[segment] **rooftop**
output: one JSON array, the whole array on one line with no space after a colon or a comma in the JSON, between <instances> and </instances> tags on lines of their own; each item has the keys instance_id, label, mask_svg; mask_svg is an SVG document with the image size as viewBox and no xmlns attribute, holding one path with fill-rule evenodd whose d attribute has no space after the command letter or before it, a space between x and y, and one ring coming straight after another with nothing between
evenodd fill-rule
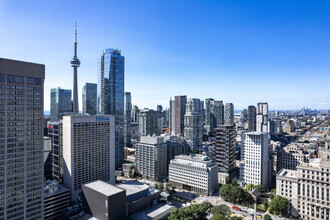
<instances>
[{"instance_id":1,"label":"rooftop","mask_svg":"<svg viewBox=\"0 0 330 220\"><path fill-rule=\"evenodd\" d=\"M158 136L141 136L140 138L140 142L139 140L138 145L139 143L148 144L159 144L164 143L164 137Z\"/></svg>"},{"instance_id":2,"label":"rooftop","mask_svg":"<svg viewBox=\"0 0 330 220\"><path fill-rule=\"evenodd\" d=\"M283 169L276 175L280 176L293 178L297 178L297 171L295 170Z\"/></svg>"},{"instance_id":3,"label":"rooftop","mask_svg":"<svg viewBox=\"0 0 330 220\"><path fill-rule=\"evenodd\" d=\"M125 183L117 184L117 187L123 190L126 190L126 196L128 196L145 190L149 188L150 187L146 184L141 183L137 181L126 181Z\"/></svg>"},{"instance_id":4,"label":"rooftop","mask_svg":"<svg viewBox=\"0 0 330 220\"><path fill-rule=\"evenodd\" d=\"M166 204L167 205L164 205L153 211L146 215L149 217L152 219L153 219L159 215L169 210L174 209L174 207L170 205Z\"/></svg>"},{"instance_id":5,"label":"rooftop","mask_svg":"<svg viewBox=\"0 0 330 220\"><path fill-rule=\"evenodd\" d=\"M104 182L100 180L98 180L84 185L84 186L94 190L104 195L108 196L116 194L121 192L124 191L123 189L119 188L108 183Z\"/></svg>"},{"instance_id":6,"label":"rooftop","mask_svg":"<svg viewBox=\"0 0 330 220\"><path fill-rule=\"evenodd\" d=\"M174 158L171 162L183 164L192 166L201 167L205 167L203 168L209 167L213 165L212 163L207 156L198 155L192 156L194 155L178 155L180 156L175 156L175 160Z\"/></svg>"}]
</instances>

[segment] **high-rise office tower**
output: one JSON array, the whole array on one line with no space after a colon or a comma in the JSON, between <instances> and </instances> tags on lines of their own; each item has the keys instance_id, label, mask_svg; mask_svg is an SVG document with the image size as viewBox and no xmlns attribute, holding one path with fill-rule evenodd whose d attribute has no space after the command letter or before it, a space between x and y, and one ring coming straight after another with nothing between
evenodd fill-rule
<instances>
[{"instance_id":1,"label":"high-rise office tower","mask_svg":"<svg viewBox=\"0 0 330 220\"><path fill-rule=\"evenodd\" d=\"M159 112L163 111L163 109L162 105L157 105L157 111L161 111Z\"/></svg>"},{"instance_id":2,"label":"high-rise office tower","mask_svg":"<svg viewBox=\"0 0 330 220\"><path fill-rule=\"evenodd\" d=\"M53 179L59 181L61 184L63 181L63 125L62 121L58 121L60 122L49 122L48 125L48 135L51 139L52 161L52 177Z\"/></svg>"},{"instance_id":3,"label":"high-rise office tower","mask_svg":"<svg viewBox=\"0 0 330 220\"><path fill-rule=\"evenodd\" d=\"M93 83L86 83L83 88L82 91L82 98L83 114L85 114L96 115L97 111L97 84Z\"/></svg>"},{"instance_id":4,"label":"high-rise office tower","mask_svg":"<svg viewBox=\"0 0 330 220\"><path fill-rule=\"evenodd\" d=\"M270 156L270 151L269 147L268 134L264 132L257 132L253 131L251 132L247 132L242 134L241 155L240 178L245 184L254 183L252 184L257 185L262 184L266 189L270 182Z\"/></svg>"},{"instance_id":5,"label":"high-rise office tower","mask_svg":"<svg viewBox=\"0 0 330 220\"><path fill-rule=\"evenodd\" d=\"M131 114L132 122L138 123L139 121L139 120L138 116L140 111L138 107L139 106L133 105Z\"/></svg>"},{"instance_id":6,"label":"high-rise office tower","mask_svg":"<svg viewBox=\"0 0 330 220\"><path fill-rule=\"evenodd\" d=\"M198 99L190 99L187 101L186 108L186 113L184 117L184 137L191 150L195 150L200 147L202 146L203 126L202 115L200 111L200 100Z\"/></svg>"},{"instance_id":7,"label":"high-rise office tower","mask_svg":"<svg viewBox=\"0 0 330 220\"><path fill-rule=\"evenodd\" d=\"M125 96L124 97L125 101L124 112L125 115L124 120L124 144L126 147L130 147L131 145L131 123L132 121L131 116L132 108L131 97L131 93L129 92L125 92Z\"/></svg>"},{"instance_id":8,"label":"high-rise office tower","mask_svg":"<svg viewBox=\"0 0 330 220\"><path fill-rule=\"evenodd\" d=\"M55 88L51 89L50 96L50 112L51 116L50 120L53 121L58 121L62 119L63 114L68 112L72 112L72 105L71 94L71 90L63 89L62 90L59 86L58 88Z\"/></svg>"},{"instance_id":9,"label":"high-rise office tower","mask_svg":"<svg viewBox=\"0 0 330 220\"><path fill-rule=\"evenodd\" d=\"M113 116L63 116L63 160L64 164L63 169L63 183L71 192L71 199L72 201L76 200L81 192L81 188L83 184L98 180L107 181L114 185L115 181L115 120Z\"/></svg>"},{"instance_id":10,"label":"high-rise office tower","mask_svg":"<svg viewBox=\"0 0 330 220\"><path fill-rule=\"evenodd\" d=\"M240 119L241 121L245 121L246 120L248 116L248 112L247 109L243 109L241 112Z\"/></svg>"},{"instance_id":11,"label":"high-rise office tower","mask_svg":"<svg viewBox=\"0 0 330 220\"><path fill-rule=\"evenodd\" d=\"M214 133L215 139L216 140L214 144L213 153L213 163L218 165L218 171L224 173L231 174L231 172L235 166L236 156L236 131L235 126L231 125L222 125L215 129Z\"/></svg>"},{"instance_id":12,"label":"high-rise office tower","mask_svg":"<svg viewBox=\"0 0 330 220\"><path fill-rule=\"evenodd\" d=\"M139 133L141 136L148 135L160 135L161 133L161 126L160 115L158 111L156 111L149 109L144 109L139 111Z\"/></svg>"},{"instance_id":13,"label":"high-rise office tower","mask_svg":"<svg viewBox=\"0 0 330 220\"><path fill-rule=\"evenodd\" d=\"M269 133L268 132L268 104L266 103L258 103L257 106L256 124L256 131L263 132Z\"/></svg>"},{"instance_id":14,"label":"high-rise office tower","mask_svg":"<svg viewBox=\"0 0 330 220\"><path fill-rule=\"evenodd\" d=\"M169 116L170 124L169 122L170 133L173 135L183 135L184 131L184 116L186 112L186 110L187 96L176 96L170 99L170 118Z\"/></svg>"},{"instance_id":15,"label":"high-rise office tower","mask_svg":"<svg viewBox=\"0 0 330 220\"><path fill-rule=\"evenodd\" d=\"M226 103L225 108L225 115L224 124L229 125L233 125L234 123L234 105L231 103Z\"/></svg>"},{"instance_id":16,"label":"high-rise office tower","mask_svg":"<svg viewBox=\"0 0 330 220\"><path fill-rule=\"evenodd\" d=\"M206 130L209 134L213 134L213 119L212 114L213 116L212 110L212 106L214 101L215 100L211 98L207 98L206 100L205 98L205 126Z\"/></svg>"},{"instance_id":17,"label":"high-rise office tower","mask_svg":"<svg viewBox=\"0 0 330 220\"><path fill-rule=\"evenodd\" d=\"M252 105L248 106L248 131L256 131L256 107Z\"/></svg>"},{"instance_id":18,"label":"high-rise office tower","mask_svg":"<svg viewBox=\"0 0 330 220\"><path fill-rule=\"evenodd\" d=\"M210 98L205 100L206 105L205 112L205 121L206 131L211 135L213 135L214 129L215 128L219 126L224 124L224 106L222 101L216 101Z\"/></svg>"},{"instance_id":19,"label":"high-rise office tower","mask_svg":"<svg viewBox=\"0 0 330 220\"><path fill-rule=\"evenodd\" d=\"M0 58L0 219L42 219L43 217L43 153L43 143L44 139L43 134L43 102L45 70L44 65Z\"/></svg>"},{"instance_id":20,"label":"high-rise office tower","mask_svg":"<svg viewBox=\"0 0 330 220\"><path fill-rule=\"evenodd\" d=\"M78 97L78 93L77 76L77 69L80 65L80 62L77 56L77 23L75 29L74 47L74 55L70 63L73 68L73 112L75 113L79 113Z\"/></svg>"},{"instance_id":21,"label":"high-rise office tower","mask_svg":"<svg viewBox=\"0 0 330 220\"><path fill-rule=\"evenodd\" d=\"M98 95L97 99L98 103L98 114L114 115L115 117L116 135L115 133L116 164L116 168L121 167L124 159L124 56L121 55L121 51L114 49L105 49L99 61L98 68L99 66L98 75Z\"/></svg>"}]
</instances>

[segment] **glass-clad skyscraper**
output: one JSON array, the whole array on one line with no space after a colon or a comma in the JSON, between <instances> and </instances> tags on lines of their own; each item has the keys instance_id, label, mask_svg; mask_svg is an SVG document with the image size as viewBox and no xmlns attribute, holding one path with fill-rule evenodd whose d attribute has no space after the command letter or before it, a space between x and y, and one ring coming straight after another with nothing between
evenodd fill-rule
<instances>
[{"instance_id":1,"label":"glass-clad skyscraper","mask_svg":"<svg viewBox=\"0 0 330 220\"><path fill-rule=\"evenodd\" d=\"M93 83L86 83L83 88L82 91L82 95L83 113L85 114L96 115L97 109L97 84Z\"/></svg>"},{"instance_id":2,"label":"glass-clad skyscraper","mask_svg":"<svg viewBox=\"0 0 330 220\"><path fill-rule=\"evenodd\" d=\"M115 115L115 138L116 168L121 167L124 157L124 56L121 55L121 51L117 49L105 49L99 61L98 66L98 79L97 94L98 114Z\"/></svg>"},{"instance_id":3,"label":"glass-clad skyscraper","mask_svg":"<svg viewBox=\"0 0 330 220\"><path fill-rule=\"evenodd\" d=\"M52 88L51 91L50 107L51 107L50 111L51 117L51 121L58 121L62 119L62 117L63 113L70 112L72 112L72 108L71 91L72 90L62 89L59 87L57 88Z\"/></svg>"}]
</instances>

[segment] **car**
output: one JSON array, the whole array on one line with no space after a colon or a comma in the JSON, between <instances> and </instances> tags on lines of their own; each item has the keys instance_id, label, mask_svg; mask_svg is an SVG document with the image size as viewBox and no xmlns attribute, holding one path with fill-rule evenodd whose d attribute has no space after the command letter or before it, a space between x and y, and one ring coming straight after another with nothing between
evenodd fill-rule
<instances>
[{"instance_id":1,"label":"car","mask_svg":"<svg viewBox=\"0 0 330 220\"><path fill-rule=\"evenodd\" d=\"M241 208L234 206L232 206L232 209L237 209L235 210L241 211Z\"/></svg>"}]
</instances>

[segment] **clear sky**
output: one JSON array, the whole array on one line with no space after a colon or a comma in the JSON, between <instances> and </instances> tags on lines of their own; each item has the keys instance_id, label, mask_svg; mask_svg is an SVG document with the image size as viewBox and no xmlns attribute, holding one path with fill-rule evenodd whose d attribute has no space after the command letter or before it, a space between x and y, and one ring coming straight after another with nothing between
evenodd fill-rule
<instances>
[{"instance_id":1,"label":"clear sky","mask_svg":"<svg viewBox=\"0 0 330 220\"><path fill-rule=\"evenodd\" d=\"M224 0L152 0L148 1L128 0L83 1L47 0L0 0L0 57L46 64L45 97L45 110L49 110L49 89L58 86L72 90L72 70L70 63L73 53L74 22L78 21L78 57L82 63L78 70L79 90L79 103L81 107L81 91L85 82L97 82L97 61L105 48L119 48L125 57L125 90L132 92L132 102L140 107L156 108L157 103L167 108L170 96L185 94L189 97L204 99L208 97L234 103L236 109L241 109L261 101L267 101L271 109L299 109L303 106L313 108L330 109L330 1L280 0L244 0Z\"/></svg>"}]
</instances>

